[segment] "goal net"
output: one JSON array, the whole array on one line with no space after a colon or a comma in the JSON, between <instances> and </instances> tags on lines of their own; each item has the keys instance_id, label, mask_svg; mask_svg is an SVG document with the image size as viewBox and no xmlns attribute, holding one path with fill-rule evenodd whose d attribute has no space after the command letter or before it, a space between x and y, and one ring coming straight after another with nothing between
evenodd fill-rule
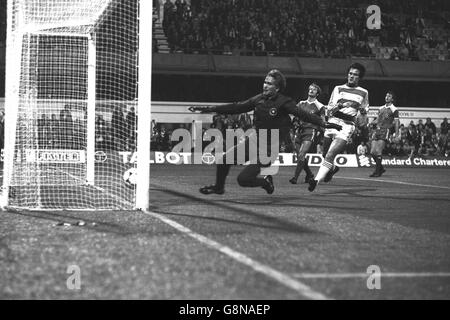
<instances>
[{"instance_id":1,"label":"goal net","mask_svg":"<svg viewBox=\"0 0 450 320\"><path fill-rule=\"evenodd\" d=\"M137 92L150 91L150 85L140 78L144 67L149 74L152 60L144 61L145 57L151 57L151 48L145 56L141 51L147 47L146 41L151 41L151 23L145 31L140 20L151 20L151 6L149 16L139 20L139 16L145 13L139 0L9 0L6 65L5 130L5 154L2 206L36 209L132 209L144 207L142 197L148 198L143 188L148 188L149 159L145 159L150 144L149 139L137 144L138 117L149 118L150 100L148 96L144 102ZM124 163L120 154L125 151L137 152L140 163ZM136 174L136 168L144 168L143 174ZM138 90L143 85L148 90ZM148 109L142 112L142 104ZM141 204L135 201L141 197Z\"/></svg>"}]
</instances>

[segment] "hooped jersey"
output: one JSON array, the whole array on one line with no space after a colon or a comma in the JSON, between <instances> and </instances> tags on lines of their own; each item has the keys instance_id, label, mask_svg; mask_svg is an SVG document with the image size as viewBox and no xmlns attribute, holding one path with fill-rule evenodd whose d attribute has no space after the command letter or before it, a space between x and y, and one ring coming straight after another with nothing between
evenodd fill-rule
<instances>
[{"instance_id":1,"label":"hooped jersey","mask_svg":"<svg viewBox=\"0 0 450 320\"><path fill-rule=\"evenodd\" d=\"M351 87L346 84L342 85L339 85L335 87L332 93L328 104L328 108L331 109L338 105L340 103L345 104L346 102L350 102L349 105L340 109L340 112L347 116L352 117L356 117L358 111L364 109L367 111L369 110L369 99L367 90L359 86L355 87Z\"/></svg>"}]
</instances>

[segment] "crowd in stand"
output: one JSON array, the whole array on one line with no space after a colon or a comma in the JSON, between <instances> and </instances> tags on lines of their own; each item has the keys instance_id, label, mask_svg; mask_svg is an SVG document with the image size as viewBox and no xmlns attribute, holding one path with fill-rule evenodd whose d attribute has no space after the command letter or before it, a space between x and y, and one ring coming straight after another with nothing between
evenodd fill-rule
<instances>
[{"instance_id":1,"label":"crowd in stand","mask_svg":"<svg viewBox=\"0 0 450 320\"><path fill-rule=\"evenodd\" d=\"M38 143L40 149L81 149L86 148L87 143L86 128L86 119L73 119L70 108L67 104L59 113L53 113L49 115L42 114L37 123L38 127ZM97 114L95 121L95 150L135 150L137 118L133 107L124 115L120 108L116 107L112 114L111 121L107 122L102 114Z\"/></svg>"},{"instance_id":2,"label":"crowd in stand","mask_svg":"<svg viewBox=\"0 0 450 320\"><path fill-rule=\"evenodd\" d=\"M380 30L368 30L366 24L368 17L366 10L368 5L362 5L360 1L352 0L323 1L317 0L196 0L189 4L184 0L166 0L164 4L163 27L171 52L208 54L253 55L288 55L343 58L353 56L375 57L378 52L383 58L397 60L426 60L425 49L434 48L445 51L441 58L447 59L450 46L448 33L438 37L432 33L424 33L425 29L436 24L448 29L448 22L444 13L450 11L448 1L444 0L421 1L393 0L372 1L382 7L382 25ZM389 51L379 52L372 48L389 47Z\"/></svg>"},{"instance_id":3,"label":"crowd in stand","mask_svg":"<svg viewBox=\"0 0 450 320\"><path fill-rule=\"evenodd\" d=\"M448 157L449 146L448 133L448 121L446 117L441 124L439 130L429 117L424 124L421 119L416 125L412 120L406 128L403 124L400 127L400 136L391 136L385 150L387 155L400 156L406 156L410 157L415 156L443 156Z\"/></svg>"},{"instance_id":4,"label":"crowd in stand","mask_svg":"<svg viewBox=\"0 0 450 320\"><path fill-rule=\"evenodd\" d=\"M392 130L384 150L385 155L399 157L408 157L419 156L423 157L432 156L442 156L449 157L450 142L448 138L448 119L444 118L439 128L432 122L430 118L427 118L425 123L420 119L416 125L412 120L407 127L401 123L398 134ZM347 146L347 152L362 155L368 154L373 128L369 122L367 133L362 132L360 127L356 132Z\"/></svg>"},{"instance_id":5,"label":"crowd in stand","mask_svg":"<svg viewBox=\"0 0 450 320\"><path fill-rule=\"evenodd\" d=\"M428 117L425 123L420 119L416 125L412 120L407 127L400 125L400 134L394 134L393 129L389 137L385 151L385 155L399 157L408 157L419 156L423 157L432 156L438 156L449 157L450 141L448 138L448 121L445 117L438 128ZM346 154L369 155L372 133L374 128L365 114L358 116L357 125L357 129L347 145ZM179 124L175 126L170 125L170 129L164 124L157 124L154 122L152 128L152 151L170 151L177 142L171 142L171 135L174 129L181 128L191 130L191 126L186 124ZM225 136L225 129L236 129L240 128L246 130L252 127L252 118L247 114L226 116L220 115L214 116L211 128L216 128L222 131ZM291 139L282 143L280 147L280 152L294 152L295 148L294 143L297 131L295 125L291 130ZM323 135L319 134L317 144L312 152L322 153L322 145ZM204 147L210 142L206 141ZM204 134L206 129L202 129Z\"/></svg>"}]
</instances>

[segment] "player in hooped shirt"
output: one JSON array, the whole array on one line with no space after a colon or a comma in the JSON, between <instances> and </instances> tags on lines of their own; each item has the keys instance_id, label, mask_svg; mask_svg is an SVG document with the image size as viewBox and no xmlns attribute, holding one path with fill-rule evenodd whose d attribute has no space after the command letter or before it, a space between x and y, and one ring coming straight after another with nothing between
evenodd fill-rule
<instances>
[{"instance_id":1,"label":"player in hooped shirt","mask_svg":"<svg viewBox=\"0 0 450 320\"><path fill-rule=\"evenodd\" d=\"M372 137L371 152L372 157L375 161L376 165L375 171L369 177L379 177L386 171L382 165L382 152L385 147L390 134L390 130L395 129L394 134L399 135L399 114L398 109L394 106L395 96L391 90L386 93L385 100L386 104L380 107L378 111L378 115L376 119L371 123L377 125Z\"/></svg>"},{"instance_id":2,"label":"player in hooped shirt","mask_svg":"<svg viewBox=\"0 0 450 320\"><path fill-rule=\"evenodd\" d=\"M369 99L367 90L359 86L359 81L365 76L365 67L358 63L354 63L348 68L347 83L345 84L336 86L333 91L327 107L328 117L328 122L338 124L342 126L342 130L338 131L333 129L325 130L324 137L324 159L315 178L309 181L308 190L312 192L321 181L327 182L331 181L333 175L337 173L340 168L334 165L336 155L343 152L349 139L355 130L355 123L358 112L364 108L367 112L369 108Z\"/></svg>"},{"instance_id":3,"label":"player in hooped shirt","mask_svg":"<svg viewBox=\"0 0 450 320\"><path fill-rule=\"evenodd\" d=\"M297 157L297 166L293 177L289 181L293 184L297 184L298 177L303 169L305 170L306 176L304 181L307 182L314 177L308 165L308 161L306 158L306 154L310 149L317 137L318 133L321 129L320 127L311 123L299 120L295 118L299 124L295 141ZM308 96L307 100L300 101L296 106L307 112L320 116L324 116L325 112L324 105L320 102L317 99L321 92L321 88L316 83L312 83L308 89Z\"/></svg>"}]
</instances>

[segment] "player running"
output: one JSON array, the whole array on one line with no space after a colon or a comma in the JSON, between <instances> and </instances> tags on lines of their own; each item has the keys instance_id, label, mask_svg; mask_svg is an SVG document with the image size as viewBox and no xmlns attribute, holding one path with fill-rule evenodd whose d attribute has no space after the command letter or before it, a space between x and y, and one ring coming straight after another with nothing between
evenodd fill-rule
<instances>
[{"instance_id":1,"label":"player running","mask_svg":"<svg viewBox=\"0 0 450 320\"><path fill-rule=\"evenodd\" d=\"M371 123L377 125L372 137L371 150L371 154L376 164L375 171L369 177L379 177L386 171L382 165L382 152L386 146L386 142L389 137L391 128L395 127L394 135L400 135L399 128L399 114L398 109L394 106L395 96L392 91L387 91L385 98L385 104L379 108L377 118Z\"/></svg>"},{"instance_id":2,"label":"player running","mask_svg":"<svg viewBox=\"0 0 450 320\"><path fill-rule=\"evenodd\" d=\"M349 139L355 130L355 121L359 110L364 109L368 111L369 105L368 91L359 86L359 81L365 76L365 67L358 63L354 63L348 68L347 83L345 84L336 86L333 91L327 107L328 111L328 122L342 125L342 130L338 131L331 128L325 130L323 148L324 146L324 159L315 178L310 180L308 188L310 192L314 191L318 183L322 181L327 182L331 181L333 175L337 173L340 168L333 164L337 154L343 152Z\"/></svg>"},{"instance_id":3,"label":"player running","mask_svg":"<svg viewBox=\"0 0 450 320\"><path fill-rule=\"evenodd\" d=\"M299 126L295 140L296 151L297 155L297 164L294 175L289 181L293 184L297 184L298 177L304 168L306 174L305 179L305 183L309 182L314 176L308 165L308 160L306 159L306 155L315 141L320 127L311 123L299 120ZM321 92L321 88L317 84L313 83L308 87L308 96L307 100L300 101L296 106L304 111L319 116L324 116L325 112L324 105L320 102L317 99Z\"/></svg>"},{"instance_id":4,"label":"player running","mask_svg":"<svg viewBox=\"0 0 450 320\"><path fill-rule=\"evenodd\" d=\"M323 119L315 115L304 111L296 107L295 102L290 98L282 94L286 86L286 80L283 74L279 71L275 69L269 72L266 77L263 86L263 92L245 101L217 106L207 107L192 107L188 109L193 112L198 111L204 113L237 114L254 111L254 125L257 139L251 139L248 135L242 141L226 152L223 156L222 161L217 161L216 172L216 179L215 184L202 187L199 191L204 194L223 194L226 178L228 176L231 164L226 162L226 155L231 152L236 153L240 144L244 143L246 150L256 150L256 152L245 152L245 161L250 161L250 164L246 166L238 176L237 180L240 186L245 187L262 187L269 195L274 192L273 178L270 174L264 177L258 177L262 168L271 166L273 159L277 158L280 142L284 140L289 133L291 126L291 121L290 114L298 117L302 120L310 122L323 127L333 128L339 130L341 126L335 123L331 124L325 123ZM259 141L259 136L263 131L267 131L267 140L271 141L270 135L273 131L278 130L279 141L277 141L277 150L271 150L271 144L261 146L259 142L255 147L255 141ZM271 160L261 161L259 152L261 147L266 147Z\"/></svg>"}]
</instances>

